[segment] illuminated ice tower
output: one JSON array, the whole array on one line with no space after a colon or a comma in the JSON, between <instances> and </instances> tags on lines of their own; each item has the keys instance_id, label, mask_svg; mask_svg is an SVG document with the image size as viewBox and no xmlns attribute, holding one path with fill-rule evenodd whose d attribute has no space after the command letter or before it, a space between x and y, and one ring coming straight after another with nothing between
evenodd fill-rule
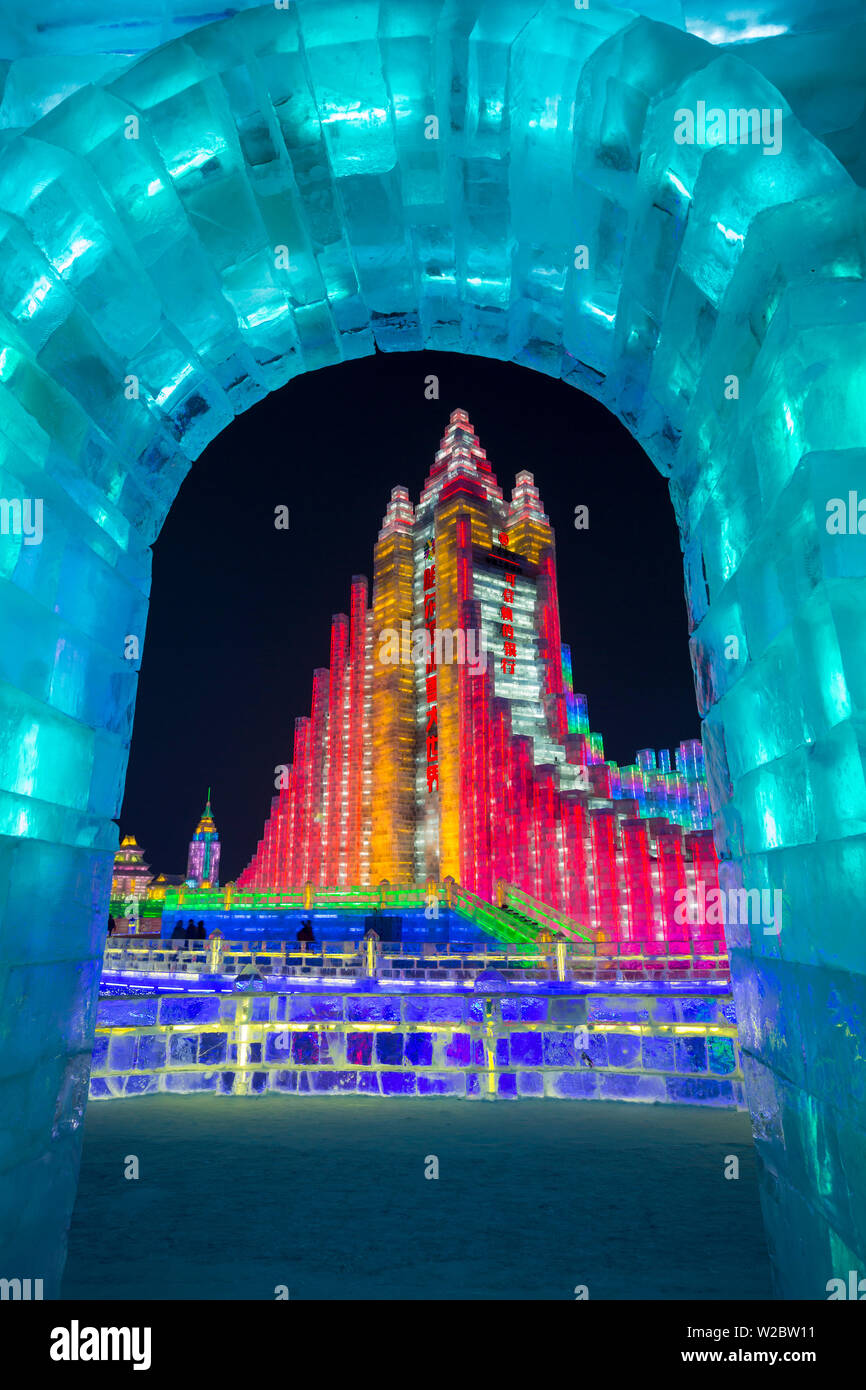
<instances>
[{"instance_id":1,"label":"illuminated ice tower","mask_svg":"<svg viewBox=\"0 0 866 1390\"><path fill-rule=\"evenodd\" d=\"M220 846L219 835L212 815L210 801L210 788L208 788L207 804L189 845L186 881L190 886L200 887L203 883L215 888L219 885L219 872Z\"/></svg>"},{"instance_id":2,"label":"illuminated ice tower","mask_svg":"<svg viewBox=\"0 0 866 1390\"><path fill-rule=\"evenodd\" d=\"M674 922L676 892L695 882L717 883L701 741L682 742L673 767L668 751L642 750L628 768L605 760L601 735L590 731L586 697L573 691L570 650L561 642L554 536L531 472L519 470L510 498L505 498L465 411L454 410L416 506L403 486L393 489L374 550L371 606L363 576L352 580L351 614L332 618L330 667L314 672L311 716L296 720L293 759L252 862L237 881L240 887L442 882L448 877L490 900L501 881L617 939L689 936L685 924Z\"/></svg>"}]
</instances>

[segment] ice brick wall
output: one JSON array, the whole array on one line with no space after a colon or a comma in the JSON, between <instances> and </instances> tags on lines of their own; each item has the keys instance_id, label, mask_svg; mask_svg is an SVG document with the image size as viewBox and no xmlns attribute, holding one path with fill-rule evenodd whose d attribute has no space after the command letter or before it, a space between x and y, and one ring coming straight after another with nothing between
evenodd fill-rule
<instances>
[{"instance_id":1,"label":"ice brick wall","mask_svg":"<svg viewBox=\"0 0 866 1390\"><path fill-rule=\"evenodd\" d=\"M439 347L506 358L555 375L597 396L626 423L670 482L683 543L693 653L719 850L729 882L778 889L787 903L781 935L736 927L730 940L749 1098L764 1175L764 1206L780 1292L820 1297L829 1277L866 1267L864 968L860 890L866 868L866 780L863 769L866 538L856 526L866 440L861 364L866 331L864 200L844 169L747 58L600 2L580 11L569 0L406 4L304 0L284 11L264 6L188 34L75 90L0 148L0 436L3 497L44 502L42 543L2 535L0 826L0 1241L7 1273L56 1285L75 1179L100 947L137 676L127 637L143 642L151 543L191 462L235 414L300 372L380 349ZM784 138L776 156L755 145L677 145L676 111L706 106L782 110ZM854 497L854 530L827 531L827 501ZM835 93L821 114L825 129L852 127Z\"/></svg>"},{"instance_id":2,"label":"ice brick wall","mask_svg":"<svg viewBox=\"0 0 866 1390\"><path fill-rule=\"evenodd\" d=\"M804 125L826 143L860 185L866 183L866 155L863 150L866 28L861 0L775 0L754 0L748 7L726 0L701 0L693 5L680 0L632 0L628 10L679 29L734 52L747 44L746 60L779 89ZM231 14L257 8L259 0L232 0L231 7L197 6L185 0L144 0L124 4L121 20L115 0L66 0L63 5L44 3L35 8L30 0L6 0L0 20L0 59L4 60L0 129L27 127L79 87L108 78L128 65L130 59ZM470 19L482 7L464 7ZM317 0L303 0L307 11Z\"/></svg>"},{"instance_id":3,"label":"ice brick wall","mask_svg":"<svg viewBox=\"0 0 866 1390\"><path fill-rule=\"evenodd\" d=\"M517 1098L604 1099L743 1107L743 1094L732 1002L728 996L688 995L624 999L620 996L490 997L449 994L342 994L332 989L318 993L107 998L100 1001L90 1089L93 1099L138 1096L158 1092L256 1095L268 1092Z\"/></svg>"}]
</instances>

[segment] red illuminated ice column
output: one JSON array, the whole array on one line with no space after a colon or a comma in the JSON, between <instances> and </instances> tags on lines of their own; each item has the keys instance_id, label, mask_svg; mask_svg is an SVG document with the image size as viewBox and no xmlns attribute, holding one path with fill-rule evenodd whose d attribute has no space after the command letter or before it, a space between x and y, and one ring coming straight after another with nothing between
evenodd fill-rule
<instances>
[{"instance_id":1,"label":"red illuminated ice column","mask_svg":"<svg viewBox=\"0 0 866 1390\"><path fill-rule=\"evenodd\" d=\"M648 942L654 939L653 925L654 915L652 866L649 853L648 826L646 821L636 818L627 818L622 821L623 869L626 891L628 920L625 934L628 940L636 942Z\"/></svg>"},{"instance_id":2,"label":"red illuminated ice column","mask_svg":"<svg viewBox=\"0 0 866 1390\"><path fill-rule=\"evenodd\" d=\"M253 886L258 856L258 844L257 848L248 864L237 878L237 887L240 891L249 889Z\"/></svg>"},{"instance_id":3,"label":"red illuminated ice column","mask_svg":"<svg viewBox=\"0 0 866 1390\"><path fill-rule=\"evenodd\" d=\"M706 948L713 948L717 942L722 950L725 946L725 934L721 911L718 904L718 895L714 894L710 904L706 905L706 895L713 889L717 890L719 885L718 872L718 859L711 830L689 832L685 837L686 846L691 855L693 865L697 923L692 928L692 935Z\"/></svg>"},{"instance_id":4,"label":"red illuminated ice column","mask_svg":"<svg viewBox=\"0 0 866 1390\"><path fill-rule=\"evenodd\" d=\"M288 886L288 857L291 840L291 788L292 770L290 766L285 776L284 783L279 792L277 812L277 841L274 886L282 890Z\"/></svg>"},{"instance_id":5,"label":"red illuminated ice column","mask_svg":"<svg viewBox=\"0 0 866 1390\"><path fill-rule=\"evenodd\" d=\"M268 828L270 816L265 820L261 838L258 842L251 874L252 886L256 889L262 888L265 880L269 842Z\"/></svg>"},{"instance_id":6,"label":"red illuminated ice column","mask_svg":"<svg viewBox=\"0 0 866 1390\"><path fill-rule=\"evenodd\" d=\"M323 852L322 879L325 885L336 886L340 881L341 835L343 811L343 777L347 738L345 723L345 697L346 683L350 676L349 664L350 630L349 618L341 613L331 619L330 673L328 701L327 808Z\"/></svg>"},{"instance_id":7,"label":"red illuminated ice column","mask_svg":"<svg viewBox=\"0 0 866 1390\"><path fill-rule=\"evenodd\" d=\"M264 886L269 888L274 885L276 874L276 847L279 797L274 796L271 801L271 811L265 826L264 877Z\"/></svg>"},{"instance_id":8,"label":"red illuminated ice column","mask_svg":"<svg viewBox=\"0 0 866 1390\"><path fill-rule=\"evenodd\" d=\"M269 861L271 840L270 827L270 819L273 807L273 798L271 804L271 812L264 823L262 849L260 860L259 886L266 886L269 867Z\"/></svg>"},{"instance_id":9,"label":"red illuminated ice column","mask_svg":"<svg viewBox=\"0 0 866 1390\"><path fill-rule=\"evenodd\" d=\"M368 582L364 576L353 576L351 590L349 708L346 760L348 765L346 824L346 883L353 886L361 884L361 852L363 801L363 773L365 746L364 708Z\"/></svg>"},{"instance_id":10,"label":"red illuminated ice column","mask_svg":"<svg viewBox=\"0 0 866 1390\"><path fill-rule=\"evenodd\" d=\"M514 819L513 836L515 871L514 885L532 896L537 896L537 861L535 851L533 827L534 795L534 760L532 738L522 735L512 736L514 807Z\"/></svg>"},{"instance_id":11,"label":"red illuminated ice column","mask_svg":"<svg viewBox=\"0 0 866 1390\"><path fill-rule=\"evenodd\" d=\"M259 888L261 881L263 872L262 867L264 847L264 838L263 837L257 841L256 850L247 872L247 882L249 887L254 890Z\"/></svg>"},{"instance_id":12,"label":"red illuminated ice column","mask_svg":"<svg viewBox=\"0 0 866 1390\"><path fill-rule=\"evenodd\" d=\"M458 631L463 632L464 660L450 682L451 689L457 687L458 725L458 797L459 872L461 883L473 891L478 891L477 882L479 851L476 843L477 825L475 789L473 783L477 764L475 744L477 718L476 701L479 676L471 679L465 661L465 643L467 630L475 625L476 609L473 603L472 556L472 534L471 517L465 513L458 513L455 519L455 554L456 602L451 611L456 614ZM443 704L442 692L445 682L441 672L438 677L439 691L439 719L442 720ZM439 753L441 762L445 750L440 727ZM440 544L437 568L442 575L442 548ZM443 622L443 609L440 602L438 621Z\"/></svg>"},{"instance_id":13,"label":"red illuminated ice column","mask_svg":"<svg viewBox=\"0 0 866 1390\"><path fill-rule=\"evenodd\" d=\"M573 790L561 794L563 851L565 890L564 908L567 914L582 925L590 926L591 920L589 858L588 854L589 834L586 810L583 804L581 793Z\"/></svg>"},{"instance_id":14,"label":"red illuminated ice column","mask_svg":"<svg viewBox=\"0 0 866 1390\"><path fill-rule=\"evenodd\" d=\"M309 777L310 720L306 717L297 717L295 723L290 811L291 835L287 866L289 886L298 887L304 885L308 854L306 809L307 805L307 785Z\"/></svg>"},{"instance_id":15,"label":"red illuminated ice column","mask_svg":"<svg viewBox=\"0 0 866 1390\"><path fill-rule=\"evenodd\" d=\"M485 666L464 662L459 671L461 714L461 873L463 883L488 901L492 900L494 875L491 830L491 775L498 775L500 770L491 767L490 674ZM461 607L461 626L468 645L470 632L476 644L474 650L477 655L481 629L481 610L478 601L466 601Z\"/></svg>"},{"instance_id":16,"label":"red illuminated ice column","mask_svg":"<svg viewBox=\"0 0 866 1390\"><path fill-rule=\"evenodd\" d=\"M593 905L594 925L608 942L622 940L619 901L619 886L617 862L616 819L614 811L598 809L590 812L590 820L593 872Z\"/></svg>"},{"instance_id":17,"label":"red illuminated ice column","mask_svg":"<svg viewBox=\"0 0 866 1390\"><path fill-rule=\"evenodd\" d=\"M555 551L549 546L540 557L537 589L539 642L539 653L545 664L543 695L548 724L552 734L559 742L563 741L568 732L568 717L563 674L562 651L555 559Z\"/></svg>"},{"instance_id":18,"label":"red illuminated ice column","mask_svg":"<svg viewBox=\"0 0 866 1390\"><path fill-rule=\"evenodd\" d=\"M307 852L303 883L322 884L323 802L325 767L325 735L330 677L328 668L317 668L314 673L310 723L310 772L306 792Z\"/></svg>"},{"instance_id":19,"label":"red illuminated ice column","mask_svg":"<svg viewBox=\"0 0 866 1390\"><path fill-rule=\"evenodd\" d=\"M500 880L509 885L516 883L514 847L514 828L516 817L516 807L514 791L514 760L511 733L510 705L507 700L494 698L491 702L490 735L491 846L494 885Z\"/></svg>"},{"instance_id":20,"label":"red illuminated ice column","mask_svg":"<svg viewBox=\"0 0 866 1390\"><path fill-rule=\"evenodd\" d=\"M683 852L682 831L680 826L670 826L667 830L661 831L656 839L660 910L664 939L667 943L676 945L688 943L690 936L685 910L686 874Z\"/></svg>"},{"instance_id":21,"label":"red illuminated ice column","mask_svg":"<svg viewBox=\"0 0 866 1390\"><path fill-rule=\"evenodd\" d=\"M536 769L534 784L534 799L533 814L538 863L535 895L548 906L561 910L563 906L559 865L560 833L560 808L554 768L550 766L542 766Z\"/></svg>"}]
</instances>

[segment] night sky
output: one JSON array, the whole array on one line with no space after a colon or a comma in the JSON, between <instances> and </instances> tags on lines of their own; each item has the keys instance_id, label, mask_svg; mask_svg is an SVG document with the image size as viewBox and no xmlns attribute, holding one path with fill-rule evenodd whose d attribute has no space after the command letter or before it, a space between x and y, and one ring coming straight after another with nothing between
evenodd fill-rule
<instances>
[{"instance_id":1,"label":"night sky","mask_svg":"<svg viewBox=\"0 0 866 1390\"><path fill-rule=\"evenodd\" d=\"M628 764L639 747L669 747L700 734L688 651L681 554L666 483L624 428L603 407L574 388L523 368L453 353L384 354L306 374L246 412L215 440L190 470L154 549L153 585L120 831L136 835L153 872L185 873L187 845L212 785L212 808L222 841L221 881L235 878L254 852L274 791L274 767L291 761L294 717L309 714L313 669L329 663L330 616L347 610L351 575L372 575L372 553L391 488L403 483L415 503L453 408L465 408L507 498L519 468L531 470L556 533L562 638L571 644L575 689L588 695L591 728L603 733L606 757ZM574 508L579 502L590 506L589 531L574 530ZM274 508L283 503L291 509L288 532L274 528ZM438 375L440 400L425 400L425 377Z\"/></svg>"}]
</instances>

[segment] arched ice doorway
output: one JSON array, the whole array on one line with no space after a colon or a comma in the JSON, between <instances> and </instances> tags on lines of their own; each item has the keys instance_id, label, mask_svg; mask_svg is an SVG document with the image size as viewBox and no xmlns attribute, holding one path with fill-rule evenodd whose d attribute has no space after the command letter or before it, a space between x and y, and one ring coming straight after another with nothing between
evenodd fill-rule
<instances>
[{"instance_id":1,"label":"arched ice doorway","mask_svg":"<svg viewBox=\"0 0 866 1390\"><path fill-rule=\"evenodd\" d=\"M125 659L128 635L144 636L152 543L189 465L233 416L298 373L374 351L440 347L503 358L555 375L596 396L624 421L669 482L682 540L693 657L719 846L728 882L784 892L782 933L744 926L730 930L737 1007L777 1286L787 1296L823 1297L827 1279L866 1266L863 910L859 893L865 880L866 535L827 531L827 503L866 490L866 408L861 363L866 341L866 210L861 190L754 67L678 30L597 3L582 11L566 0L400 4L306 0L285 10L269 5L193 31L78 90L0 148L0 423L4 499L42 499L42 536L2 535L0 891L1 1274L41 1277L56 1291L77 1171L109 881L134 708L137 663ZM676 143L677 111L716 108L782 111L783 145Z\"/></svg>"}]
</instances>

